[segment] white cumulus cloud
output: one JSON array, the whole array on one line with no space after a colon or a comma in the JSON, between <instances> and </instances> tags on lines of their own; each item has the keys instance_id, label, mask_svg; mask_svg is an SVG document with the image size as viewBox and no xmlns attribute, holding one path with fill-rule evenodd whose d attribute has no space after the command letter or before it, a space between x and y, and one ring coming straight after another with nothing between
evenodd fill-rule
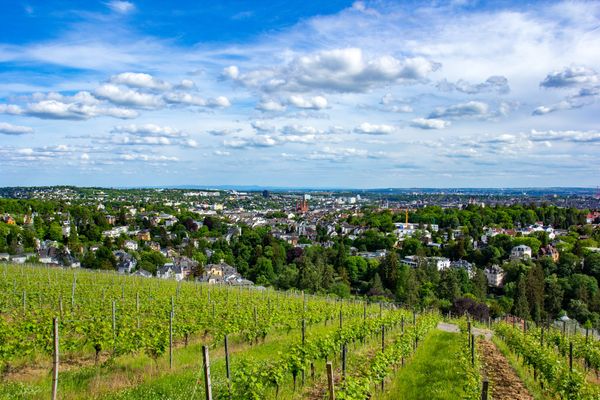
<instances>
[{"instance_id":1,"label":"white cumulus cloud","mask_svg":"<svg viewBox=\"0 0 600 400\"><path fill-rule=\"evenodd\" d=\"M33 129L29 127L23 126L15 125L8 123L0 122L0 134L17 136L18 135L22 135L29 134L33 133Z\"/></svg>"},{"instance_id":2,"label":"white cumulus cloud","mask_svg":"<svg viewBox=\"0 0 600 400\"><path fill-rule=\"evenodd\" d=\"M354 128L354 132L359 134L380 135L387 135L395 132L396 128L392 125L380 124L371 124L366 122L359 125L358 127Z\"/></svg>"},{"instance_id":3,"label":"white cumulus cloud","mask_svg":"<svg viewBox=\"0 0 600 400\"><path fill-rule=\"evenodd\" d=\"M435 118L416 118L411 121L411 126L422 129L442 129L446 128L452 124L448 121L443 120Z\"/></svg>"},{"instance_id":4,"label":"white cumulus cloud","mask_svg":"<svg viewBox=\"0 0 600 400\"><path fill-rule=\"evenodd\" d=\"M328 107L328 102L326 98L322 96L315 96L310 98L306 98L298 95L291 95L288 100L290 104L296 107L306 109L320 110Z\"/></svg>"}]
</instances>

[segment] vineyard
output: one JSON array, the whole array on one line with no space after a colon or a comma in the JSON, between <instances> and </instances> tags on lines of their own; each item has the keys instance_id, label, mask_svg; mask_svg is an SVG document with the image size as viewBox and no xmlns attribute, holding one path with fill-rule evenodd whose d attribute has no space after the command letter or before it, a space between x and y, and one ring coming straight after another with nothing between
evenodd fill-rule
<instances>
[{"instance_id":1,"label":"vineyard","mask_svg":"<svg viewBox=\"0 0 600 400\"><path fill-rule=\"evenodd\" d=\"M600 399L600 388L597 384L598 371L600 367L600 342L594 340L587 335L575 334L568 335L562 330L542 326L538 327L531 327L525 323L516 325L503 322L496 325L495 330L498 336L529 370L543 394L549 398L556 398L573 400L580 399Z\"/></svg>"},{"instance_id":2,"label":"vineyard","mask_svg":"<svg viewBox=\"0 0 600 400\"><path fill-rule=\"evenodd\" d=\"M54 389L57 398L208 398L207 387L212 398L261 399L268 398L325 398L334 386L336 399L363 399L383 389L398 367L404 365L440 319L435 313L418 314L389 305L306 295L299 292L281 292L265 289L203 285L194 283L121 276L117 274L23 266L0 265L0 365L3 383L0 394L4 398L48 398ZM122 375L130 378L127 383L114 384Z\"/></svg>"}]
</instances>

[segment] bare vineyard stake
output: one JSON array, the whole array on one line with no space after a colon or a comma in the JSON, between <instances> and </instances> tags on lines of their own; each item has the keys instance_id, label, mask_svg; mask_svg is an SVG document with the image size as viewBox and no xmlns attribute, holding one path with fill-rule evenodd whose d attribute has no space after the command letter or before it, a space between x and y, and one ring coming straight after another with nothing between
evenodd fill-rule
<instances>
[{"instance_id":1,"label":"bare vineyard stake","mask_svg":"<svg viewBox=\"0 0 600 400\"><path fill-rule=\"evenodd\" d=\"M569 362L570 372L574 371L573 370L573 344L574 343L570 342L569 347Z\"/></svg>"},{"instance_id":2,"label":"bare vineyard stake","mask_svg":"<svg viewBox=\"0 0 600 400\"><path fill-rule=\"evenodd\" d=\"M169 325L169 361L170 369L174 368L173 367L173 318L174 314L172 310L170 314Z\"/></svg>"},{"instance_id":3,"label":"bare vineyard stake","mask_svg":"<svg viewBox=\"0 0 600 400\"><path fill-rule=\"evenodd\" d=\"M487 400L488 398L488 387L489 383L486 377L483 382L481 396L481 400Z\"/></svg>"},{"instance_id":4,"label":"bare vineyard stake","mask_svg":"<svg viewBox=\"0 0 600 400\"><path fill-rule=\"evenodd\" d=\"M305 319L303 319L302 322L302 344L304 347L305 343L305 332L306 326Z\"/></svg>"},{"instance_id":5,"label":"bare vineyard stake","mask_svg":"<svg viewBox=\"0 0 600 400\"><path fill-rule=\"evenodd\" d=\"M27 291L23 290L22 298L23 312L26 312L26 292Z\"/></svg>"},{"instance_id":6,"label":"bare vineyard stake","mask_svg":"<svg viewBox=\"0 0 600 400\"><path fill-rule=\"evenodd\" d=\"M212 400L212 391L210 371L210 367L208 347L209 346L203 345L202 350L203 348L203 365L204 373L206 400Z\"/></svg>"},{"instance_id":7,"label":"bare vineyard stake","mask_svg":"<svg viewBox=\"0 0 600 400\"><path fill-rule=\"evenodd\" d=\"M112 321L113 341L113 351L115 350L116 344L116 303L113 299L112 306Z\"/></svg>"},{"instance_id":8,"label":"bare vineyard stake","mask_svg":"<svg viewBox=\"0 0 600 400\"><path fill-rule=\"evenodd\" d=\"M472 365L475 365L475 336L473 333L471 336L471 359Z\"/></svg>"},{"instance_id":9,"label":"bare vineyard stake","mask_svg":"<svg viewBox=\"0 0 600 400\"><path fill-rule=\"evenodd\" d=\"M54 351L53 366L52 392L52 400L56 400L58 391L58 383L59 361L59 332L58 321L56 317L53 320Z\"/></svg>"},{"instance_id":10,"label":"bare vineyard stake","mask_svg":"<svg viewBox=\"0 0 600 400\"><path fill-rule=\"evenodd\" d=\"M225 351L226 371L226 375L228 383L228 386L230 383L230 365L229 356L228 341L228 337L229 336L225 335L224 340Z\"/></svg>"},{"instance_id":11,"label":"bare vineyard stake","mask_svg":"<svg viewBox=\"0 0 600 400\"><path fill-rule=\"evenodd\" d=\"M342 350L342 370L343 378L345 381L346 377L346 371L347 353L347 346L348 345L344 344Z\"/></svg>"},{"instance_id":12,"label":"bare vineyard stake","mask_svg":"<svg viewBox=\"0 0 600 400\"><path fill-rule=\"evenodd\" d=\"M327 371L328 387L329 396L329 400L335 400L334 385L333 375L332 364L331 362L327 362L326 367Z\"/></svg>"},{"instance_id":13,"label":"bare vineyard stake","mask_svg":"<svg viewBox=\"0 0 600 400\"><path fill-rule=\"evenodd\" d=\"M72 299L71 303L73 309L75 305L75 299L76 281L76 277L74 274L74 277L72 287Z\"/></svg>"}]
</instances>

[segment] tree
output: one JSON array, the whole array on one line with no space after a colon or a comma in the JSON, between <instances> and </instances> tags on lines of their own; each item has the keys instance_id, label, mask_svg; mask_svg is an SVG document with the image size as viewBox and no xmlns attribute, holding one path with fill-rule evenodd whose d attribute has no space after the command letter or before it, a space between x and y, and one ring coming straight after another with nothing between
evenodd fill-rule
<instances>
[{"instance_id":1,"label":"tree","mask_svg":"<svg viewBox=\"0 0 600 400\"><path fill-rule=\"evenodd\" d=\"M330 293L336 294L337 296L341 298L345 298L350 297L350 286L342 282L338 282L334 284L333 284L330 289Z\"/></svg>"},{"instance_id":2,"label":"tree","mask_svg":"<svg viewBox=\"0 0 600 400\"><path fill-rule=\"evenodd\" d=\"M560 284L556 275L555 274L546 278L545 283L545 299L544 303L546 311L550 317L554 318L558 317L559 314L562 309L562 304L564 292Z\"/></svg>"},{"instance_id":3,"label":"tree","mask_svg":"<svg viewBox=\"0 0 600 400\"><path fill-rule=\"evenodd\" d=\"M400 265L396 251L390 251L382 261L380 265L380 273L384 286L389 289L394 290L398 283L398 272Z\"/></svg>"},{"instance_id":4,"label":"tree","mask_svg":"<svg viewBox=\"0 0 600 400\"><path fill-rule=\"evenodd\" d=\"M542 320L542 316L544 308L544 273L540 265L537 264L529 270L526 280L527 289L527 298L530 310L530 314L534 321L538 323Z\"/></svg>"},{"instance_id":5,"label":"tree","mask_svg":"<svg viewBox=\"0 0 600 400\"><path fill-rule=\"evenodd\" d=\"M598 280L600 280L600 253L591 253L584 258L584 263L583 272L594 277Z\"/></svg>"},{"instance_id":6,"label":"tree","mask_svg":"<svg viewBox=\"0 0 600 400\"><path fill-rule=\"evenodd\" d=\"M475 268L475 273L472 279L472 294L480 300L482 301L486 299L487 289L488 282L484 272L480 268Z\"/></svg>"},{"instance_id":7,"label":"tree","mask_svg":"<svg viewBox=\"0 0 600 400\"><path fill-rule=\"evenodd\" d=\"M465 297L455 299L453 303L452 311L454 315L463 315L467 313L474 318L480 320L487 320L489 316L489 309L485 303L479 303L471 298Z\"/></svg>"},{"instance_id":8,"label":"tree","mask_svg":"<svg viewBox=\"0 0 600 400\"><path fill-rule=\"evenodd\" d=\"M438 298L446 299L452 302L461 295L460 285L458 279L456 275L456 270L452 269L447 269L442 271L440 281L438 287Z\"/></svg>"},{"instance_id":9,"label":"tree","mask_svg":"<svg viewBox=\"0 0 600 400\"><path fill-rule=\"evenodd\" d=\"M577 271L580 264L580 259L575 255L569 252L562 252L557 267L557 272L560 277L566 277L571 275Z\"/></svg>"},{"instance_id":10,"label":"tree","mask_svg":"<svg viewBox=\"0 0 600 400\"><path fill-rule=\"evenodd\" d=\"M518 281L517 288L515 296L514 305L514 311L513 311L515 315L524 319L530 319L529 304L527 298L527 285L525 276L521 275Z\"/></svg>"},{"instance_id":11,"label":"tree","mask_svg":"<svg viewBox=\"0 0 600 400\"><path fill-rule=\"evenodd\" d=\"M60 225L56 222L52 222L50 225L48 232L48 239L55 241L62 241L63 237L62 229Z\"/></svg>"},{"instance_id":12,"label":"tree","mask_svg":"<svg viewBox=\"0 0 600 400\"><path fill-rule=\"evenodd\" d=\"M384 296L385 294L385 288L384 288L380 277L378 273L376 273L373 278L371 282L371 287L368 292L367 294L370 296Z\"/></svg>"},{"instance_id":13,"label":"tree","mask_svg":"<svg viewBox=\"0 0 600 400\"><path fill-rule=\"evenodd\" d=\"M251 275L254 281L258 283L267 285L274 281L275 275L272 264L271 260L265 257L259 257L256 264L253 274Z\"/></svg>"}]
</instances>

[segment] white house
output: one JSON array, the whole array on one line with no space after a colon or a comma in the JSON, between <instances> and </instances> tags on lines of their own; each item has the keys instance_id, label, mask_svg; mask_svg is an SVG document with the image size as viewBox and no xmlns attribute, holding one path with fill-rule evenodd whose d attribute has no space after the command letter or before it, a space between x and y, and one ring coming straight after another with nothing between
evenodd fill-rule
<instances>
[{"instance_id":1,"label":"white house","mask_svg":"<svg viewBox=\"0 0 600 400\"><path fill-rule=\"evenodd\" d=\"M423 264L431 263L435 264L439 272L440 271L451 267L451 263L450 259L443 257L419 257L415 255L407 256L401 262L415 268L420 265L425 265Z\"/></svg>"},{"instance_id":2,"label":"white house","mask_svg":"<svg viewBox=\"0 0 600 400\"><path fill-rule=\"evenodd\" d=\"M532 256L532 250L529 246L525 245L519 245L512 248L510 258L513 259L520 259L531 258Z\"/></svg>"},{"instance_id":3,"label":"white house","mask_svg":"<svg viewBox=\"0 0 600 400\"><path fill-rule=\"evenodd\" d=\"M488 285L492 287L503 287L504 271L502 268L497 265L493 265L486 268L484 272L488 282Z\"/></svg>"},{"instance_id":4,"label":"white house","mask_svg":"<svg viewBox=\"0 0 600 400\"><path fill-rule=\"evenodd\" d=\"M173 264L166 264L157 271L157 277L163 279L174 279L181 282L185 277L181 267Z\"/></svg>"},{"instance_id":5,"label":"white house","mask_svg":"<svg viewBox=\"0 0 600 400\"><path fill-rule=\"evenodd\" d=\"M434 262L437 267L438 271L444 270L451 267L451 263L450 259L443 257L429 257L427 261Z\"/></svg>"},{"instance_id":6,"label":"white house","mask_svg":"<svg viewBox=\"0 0 600 400\"><path fill-rule=\"evenodd\" d=\"M463 259L451 262L451 267L457 269L462 269L466 271L469 277L469 278L473 278L475 274L475 267L469 262Z\"/></svg>"},{"instance_id":7,"label":"white house","mask_svg":"<svg viewBox=\"0 0 600 400\"><path fill-rule=\"evenodd\" d=\"M132 251L137 251L138 249L138 244L136 241L130 240L126 240L124 243L124 247L129 250Z\"/></svg>"}]
</instances>

